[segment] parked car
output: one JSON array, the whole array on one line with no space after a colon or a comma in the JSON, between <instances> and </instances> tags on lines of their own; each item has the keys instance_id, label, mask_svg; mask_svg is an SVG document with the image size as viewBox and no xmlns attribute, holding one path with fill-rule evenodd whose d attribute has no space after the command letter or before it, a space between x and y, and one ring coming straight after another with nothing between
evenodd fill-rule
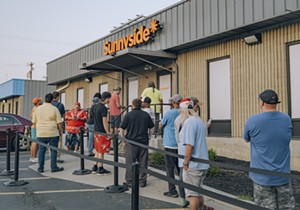
<instances>
[{"instance_id":1,"label":"parked car","mask_svg":"<svg viewBox=\"0 0 300 210\"><path fill-rule=\"evenodd\" d=\"M25 118L15 114L5 113L0 113L0 149L8 147L6 145L6 129L9 128L11 129L10 140L10 142L12 150L16 149L15 148L15 132L17 131L20 133L24 135L31 125L31 121ZM28 142L26 138L20 138L20 150L26 150L28 146Z\"/></svg>"}]
</instances>

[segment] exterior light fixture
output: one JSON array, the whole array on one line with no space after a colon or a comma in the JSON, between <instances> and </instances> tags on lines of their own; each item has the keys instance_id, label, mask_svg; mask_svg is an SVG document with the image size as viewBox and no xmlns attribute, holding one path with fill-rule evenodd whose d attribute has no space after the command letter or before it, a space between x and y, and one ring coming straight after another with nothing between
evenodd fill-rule
<instances>
[{"instance_id":1,"label":"exterior light fixture","mask_svg":"<svg viewBox=\"0 0 300 210\"><path fill-rule=\"evenodd\" d=\"M86 77L84 80L85 82L90 83L92 82L92 77L88 76L90 77Z\"/></svg>"},{"instance_id":2,"label":"exterior light fixture","mask_svg":"<svg viewBox=\"0 0 300 210\"><path fill-rule=\"evenodd\" d=\"M148 71L152 70L152 66L147 64L146 64L144 68L145 71Z\"/></svg>"},{"instance_id":3,"label":"exterior light fixture","mask_svg":"<svg viewBox=\"0 0 300 210\"><path fill-rule=\"evenodd\" d=\"M244 42L248 45L253 45L258 44L262 42L262 35L261 33L257 33L249 36L247 36L243 38Z\"/></svg>"}]
</instances>

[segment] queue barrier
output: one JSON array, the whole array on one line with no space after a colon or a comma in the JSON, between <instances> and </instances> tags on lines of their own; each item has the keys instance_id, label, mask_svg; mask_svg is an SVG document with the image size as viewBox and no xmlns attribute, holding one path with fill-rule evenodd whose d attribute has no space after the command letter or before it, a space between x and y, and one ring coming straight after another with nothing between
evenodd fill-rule
<instances>
[{"instance_id":1,"label":"queue barrier","mask_svg":"<svg viewBox=\"0 0 300 210\"><path fill-rule=\"evenodd\" d=\"M15 155L14 170L14 174L13 172L14 178L7 182L3 183L6 186L21 186L27 184L28 184L28 182L23 180L19 180L19 155L20 139L20 135L18 131L16 131L15 134ZM10 166L10 149L11 145L10 140L10 130L7 130L6 135L7 133L6 141L7 139L7 170L7 174L9 174Z\"/></svg>"},{"instance_id":2,"label":"queue barrier","mask_svg":"<svg viewBox=\"0 0 300 210\"><path fill-rule=\"evenodd\" d=\"M133 174L131 205L131 209L135 210L139 209L139 171L143 171L150 175L160 179L174 184L184 188L192 190L199 193L224 202L240 207L247 209L265 210L267 209L256 205L252 203L230 197L201 188L199 188L176 179L170 178L164 175L145 168L140 167L138 163L134 163L132 166ZM85 170L84 165L82 161L87 160L98 162L100 162L114 166L114 185L106 188L108 192L123 192L127 190L127 187L118 185L118 167L126 168L126 164L118 162L118 149L115 148L114 153L114 161L102 160L97 158L84 155L84 151L82 149L80 153L76 153L48 145L43 143L36 140L31 139L21 134L17 134L16 138L22 137L27 139L28 141L32 141L37 143L48 148L70 155L76 156L80 158L81 170ZM215 165L227 168L245 171L253 171L253 172L279 176L284 177L291 177L299 180L300 178L299 176L284 173L252 168L240 167L235 166L230 164L218 163L211 161L193 158L193 161L205 163L212 165ZM121 140L131 144L146 148L163 153L168 155L182 158L183 156L178 155L156 148L134 142L118 135L117 134L113 135L94 131L94 133L98 133L102 135L106 135L110 138L114 138L114 144ZM24 181L19 182L18 177L18 169L19 155L16 155L15 166L15 171L16 173L15 178L12 182L24 183ZM80 131L81 138L82 142L84 133ZM120 187L123 191L115 191L115 189L119 189ZM16 149L19 148L19 144L16 143ZM82 131L86 130L85 128L81 128ZM111 188L115 188L111 191L109 189ZM17 149L16 153L19 153Z\"/></svg>"}]
</instances>

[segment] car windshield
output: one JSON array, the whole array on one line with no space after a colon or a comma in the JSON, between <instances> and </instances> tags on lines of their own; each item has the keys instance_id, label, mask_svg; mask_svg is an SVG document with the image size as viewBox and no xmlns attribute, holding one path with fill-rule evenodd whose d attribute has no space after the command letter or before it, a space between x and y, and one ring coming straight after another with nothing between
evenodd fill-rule
<instances>
[{"instance_id":1,"label":"car windshield","mask_svg":"<svg viewBox=\"0 0 300 210\"><path fill-rule=\"evenodd\" d=\"M15 117L11 116L0 116L0 126L11 125L21 125L21 124Z\"/></svg>"}]
</instances>

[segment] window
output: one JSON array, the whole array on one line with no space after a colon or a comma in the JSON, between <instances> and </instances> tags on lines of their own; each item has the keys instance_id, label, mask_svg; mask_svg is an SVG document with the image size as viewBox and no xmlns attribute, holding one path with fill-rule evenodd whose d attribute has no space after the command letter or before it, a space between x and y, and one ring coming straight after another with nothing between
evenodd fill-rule
<instances>
[{"instance_id":1,"label":"window","mask_svg":"<svg viewBox=\"0 0 300 210\"><path fill-rule=\"evenodd\" d=\"M300 43L296 43L298 44L289 45L288 48L289 73L288 77L289 81L289 86L288 84L289 92L289 113L292 119L293 127L293 136L296 137L300 137L300 100L299 93L300 85L299 81L300 75L300 68L299 70L300 62L299 58L300 56Z\"/></svg>"},{"instance_id":2,"label":"window","mask_svg":"<svg viewBox=\"0 0 300 210\"><path fill-rule=\"evenodd\" d=\"M99 91L101 94L106 91L108 91L108 84L106 83L102 83L104 84L100 84L99 87Z\"/></svg>"},{"instance_id":3,"label":"window","mask_svg":"<svg viewBox=\"0 0 300 210\"><path fill-rule=\"evenodd\" d=\"M1 126L8 125L21 125L21 123L15 118L11 116L1 116L0 119L0 124Z\"/></svg>"},{"instance_id":4,"label":"window","mask_svg":"<svg viewBox=\"0 0 300 210\"><path fill-rule=\"evenodd\" d=\"M11 113L11 103L9 103L8 106L8 113Z\"/></svg>"},{"instance_id":5,"label":"window","mask_svg":"<svg viewBox=\"0 0 300 210\"><path fill-rule=\"evenodd\" d=\"M60 102L65 105L66 97L66 93L64 92L63 91L60 95Z\"/></svg>"},{"instance_id":6,"label":"window","mask_svg":"<svg viewBox=\"0 0 300 210\"><path fill-rule=\"evenodd\" d=\"M2 108L2 113L6 112L5 111L5 105L3 103Z\"/></svg>"},{"instance_id":7,"label":"window","mask_svg":"<svg viewBox=\"0 0 300 210\"><path fill-rule=\"evenodd\" d=\"M18 100L15 104L15 114L18 115L18 110L19 104Z\"/></svg>"},{"instance_id":8,"label":"window","mask_svg":"<svg viewBox=\"0 0 300 210\"><path fill-rule=\"evenodd\" d=\"M208 68L209 74L208 72L209 80L208 86L209 94L209 111L208 116L213 120L209 129L209 136L231 136L231 105L230 82L230 58L225 58L223 59L215 60L208 63Z\"/></svg>"},{"instance_id":9,"label":"window","mask_svg":"<svg viewBox=\"0 0 300 210\"><path fill-rule=\"evenodd\" d=\"M78 90L77 88L77 102L79 102L80 103L82 108L84 107L84 89L83 88L79 88Z\"/></svg>"}]
</instances>

